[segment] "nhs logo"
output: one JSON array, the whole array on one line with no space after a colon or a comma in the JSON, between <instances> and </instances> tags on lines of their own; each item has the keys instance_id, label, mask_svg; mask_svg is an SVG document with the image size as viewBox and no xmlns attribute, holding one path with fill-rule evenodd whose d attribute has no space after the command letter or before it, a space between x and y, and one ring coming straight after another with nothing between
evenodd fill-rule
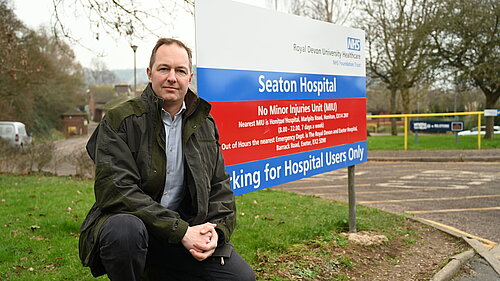
<instances>
[{"instance_id":1,"label":"nhs logo","mask_svg":"<svg viewBox=\"0 0 500 281\"><path fill-rule=\"evenodd\" d=\"M356 38L348 37L347 38L347 49L349 50L360 51L361 49L361 40Z\"/></svg>"}]
</instances>

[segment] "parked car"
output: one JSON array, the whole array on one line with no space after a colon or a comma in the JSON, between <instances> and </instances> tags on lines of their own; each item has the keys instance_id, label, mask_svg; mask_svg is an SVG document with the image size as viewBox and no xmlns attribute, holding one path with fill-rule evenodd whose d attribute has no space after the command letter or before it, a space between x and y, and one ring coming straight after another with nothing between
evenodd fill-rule
<instances>
[{"instance_id":1,"label":"parked car","mask_svg":"<svg viewBox=\"0 0 500 281\"><path fill-rule=\"evenodd\" d=\"M27 133L25 124L18 122L5 122L1 121L0 124L0 138L4 139L9 143L15 146L20 147L24 147L32 143L32 136Z\"/></svg>"},{"instance_id":2,"label":"parked car","mask_svg":"<svg viewBox=\"0 0 500 281\"><path fill-rule=\"evenodd\" d=\"M466 130L459 132L458 133L459 136L466 135L477 135L478 133L477 127L475 127L469 130ZM494 134L500 134L500 126L494 126ZM486 130L485 126L481 126L481 130L480 134L485 136Z\"/></svg>"}]
</instances>

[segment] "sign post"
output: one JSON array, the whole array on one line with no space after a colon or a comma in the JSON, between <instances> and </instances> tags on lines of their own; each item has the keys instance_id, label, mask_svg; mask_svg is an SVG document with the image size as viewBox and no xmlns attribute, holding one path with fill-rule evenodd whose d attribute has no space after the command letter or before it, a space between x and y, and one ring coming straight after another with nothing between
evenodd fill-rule
<instances>
[{"instance_id":1,"label":"sign post","mask_svg":"<svg viewBox=\"0 0 500 281\"><path fill-rule=\"evenodd\" d=\"M220 141L225 160L226 168L231 177L231 186L236 196L337 169L348 167L367 161L366 126L366 87L363 31L344 27L226 0L198 0L195 7L196 33L197 80L198 94L212 104L212 112L220 132Z\"/></svg>"},{"instance_id":2,"label":"sign post","mask_svg":"<svg viewBox=\"0 0 500 281\"><path fill-rule=\"evenodd\" d=\"M349 232L351 233L355 233L357 232L356 225L356 206L355 185L355 165L348 167L348 194L349 216Z\"/></svg>"}]
</instances>

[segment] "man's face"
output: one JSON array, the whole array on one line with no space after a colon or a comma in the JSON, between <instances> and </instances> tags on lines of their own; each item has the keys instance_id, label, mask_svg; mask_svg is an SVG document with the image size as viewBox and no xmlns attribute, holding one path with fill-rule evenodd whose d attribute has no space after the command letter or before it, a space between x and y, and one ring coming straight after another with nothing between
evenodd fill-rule
<instances>
[{"instance_id":1,"label":"man's face","mask_svg":"<svg viewBox=\"0 0 500 281\"><path fill-rule=\"evenodd\" d=\"M156 95L164 100L165 100L164 109L177 107L181 106L193 76L190 70L189 60L188 55L186 50L176 44L169 45L162 45L157 50L153 67L147 69L148 78Z\"/></svg>"}]
</instances>

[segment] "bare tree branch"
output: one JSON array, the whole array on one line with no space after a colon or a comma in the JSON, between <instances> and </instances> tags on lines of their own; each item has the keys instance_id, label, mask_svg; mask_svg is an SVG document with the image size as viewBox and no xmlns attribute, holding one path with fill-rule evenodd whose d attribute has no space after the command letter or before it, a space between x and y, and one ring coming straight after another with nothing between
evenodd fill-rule
<instances>
[{"instance_id":1,"label":"bare tree branch","mask_svg":"<svg viewBox=\"0 0 500 281\"><path fill-rule=\"evenodd\" d=\"M357 0L297 0L292 2L291 12L295 14L319 20L333 23L343 25L349 20L357 6Z\"/></svg>"},{"instance_id":2,"label":"bare tree branch","mask_svg":"<svg viewBox=\"0 0 500 281\"><path fill-rule=\"evenodd\" d=\"M98 40L104 35L116 39L125 37L130 41L134 41L134 39L143 39L148 36L160 36L160 33L165 31L166 27L173 28L176 18L176 14L183 10L193 15L194 0L175 0L166 2L159 0L145 4L138 4L137 1L129 0L53 0L53 15L52 30L57 37L63 37L68 39L73 43L78 44L80 40L75 35L72 31L67 29L68 22L66 22L69 14L73 18L77 17L82 20L82 24L88 23L94 38ZM87 49L92 49L85 46L81 46Z\"/></svg>"}]
</instances>

